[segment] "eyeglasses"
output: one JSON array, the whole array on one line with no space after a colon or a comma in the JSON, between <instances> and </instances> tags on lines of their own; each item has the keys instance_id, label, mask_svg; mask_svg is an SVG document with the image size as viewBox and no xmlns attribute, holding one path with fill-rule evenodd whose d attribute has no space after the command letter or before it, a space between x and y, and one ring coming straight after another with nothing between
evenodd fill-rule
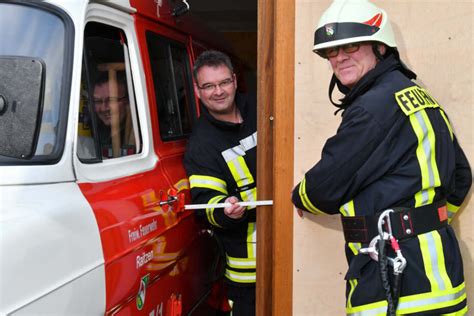
<instances>
[{"instance_id":1,"label":"eyeglasses","mask_svg":"<svg viewBox=\"0 0 474 316\"><path fill-rule=\"evenodd\" d=\"M123 100L127 98L127 96L122 96L124 97L114 97L98 98L94 98L93 101L96 106L101 106L107 103L108 104L110 104L110 102L118 102Z\"/></svg>"},{"instance_id":2,"label":"eyeglasses","mask_svg":"<svg viewBox=\"0 0 474 316\"><path fill-rule=\"evenodd\" d=\"M340 49L341 49L345 52L343 53L349 54L354 53L359 50L360 46L364 43L361 42L357 42L359 43L349 43L344 45L332 47L327 48L322 50L322 55L326 58L333 58L338 56Z\"/></svg>"},{"instance_id":3,"label":"eyeglasses","mask_svg":"<svg viewBox=\"0 0 474 316\"><path fill-rule=\"evenodd\" d=\"M223 89L229 87L234 81L234 79L232 78L228 78L216 84L207 83L202 86L197 85L198 88L207 92L214 92L218 85L221 89Z\"/></svg>"}]
</instances>

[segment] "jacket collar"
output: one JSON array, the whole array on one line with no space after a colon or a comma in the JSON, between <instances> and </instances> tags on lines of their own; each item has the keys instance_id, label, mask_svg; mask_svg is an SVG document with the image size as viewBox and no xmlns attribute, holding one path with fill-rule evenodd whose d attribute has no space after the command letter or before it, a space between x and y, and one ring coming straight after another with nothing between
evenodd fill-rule
<instances>
[{"instance_id":1,"label":"jacket collar","mask_svg":"<svg viewBox=\"0 0 474 316\"><path fill-rule=\"evenodd\" d=\"M416 79L416 74L406 67L396 55L392 54L378 63L375 68L366 73L352 89L350 89L342 84L333 74L329 88L329 96L332 103L340 109L335 112L336 115L341 110L347 109L354 100L359 96L367 92L378 79L380 77L386 73L396 70L398 70L405 74L410 79ZM345 95L341 100L340 104L334 103L331 97L335 84L338 88Z\"/></svg>"},{"instance_id":2,"label":"jacket collar","mask_svg":"<svg viewBox=\"0 0 474 316\"><path fill-rule=\"evenodd\" d=\"M247 101L244 95L236 92L235 98L235 102L238 109L242 117L242 123L234 123L226 121L219 120L210 114L207 108L203 105L201 108L204 115L208 121L220 128L231 129L239 127L244 124L248 114L248 106Z\"/></svg>"}]
</instances>

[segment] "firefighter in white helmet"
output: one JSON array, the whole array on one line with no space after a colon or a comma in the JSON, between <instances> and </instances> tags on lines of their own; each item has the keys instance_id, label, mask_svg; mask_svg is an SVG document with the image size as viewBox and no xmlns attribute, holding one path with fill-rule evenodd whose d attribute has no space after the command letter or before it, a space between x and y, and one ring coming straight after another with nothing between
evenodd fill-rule
<instances>
[{"instance_id":1,"label":"firefighter in white helmet","mask_svg":"<svg viewBox=\"0 0 474 316\"><path fill-rule=\"evenodd\" d=\"M467 313L466 295L461 254L455 234L449 223L464 200L472 183L471 170L446 114L440 105L427 90L414 82L416 75L401 62L393 32L386 12L366 0L335 0L322 16L315 33L313 51L329 61L334 73L329 86L330 101L343 111L341 124L336 134L326 142L319 162L309 170L293 191L292 199L300 214L305 211L317 214L341 214L346 246L346 255L349 266L347 274L346 311L348 315L414 314L433 315L449 314L460 315ZM331 99L335 85L345 96L336 103Z\"/></svg>"}]
</instances>

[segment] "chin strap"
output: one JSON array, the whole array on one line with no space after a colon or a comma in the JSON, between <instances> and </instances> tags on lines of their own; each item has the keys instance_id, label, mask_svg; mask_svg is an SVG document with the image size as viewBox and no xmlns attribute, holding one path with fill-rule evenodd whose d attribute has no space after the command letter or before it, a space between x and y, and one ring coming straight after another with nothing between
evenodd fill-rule
<instances>
[{"instance_id":1,"label":"chin strap","mask_svg":"<svg viewBox=\"0 0 474 316\"><path fill-rule=\"evenodd\" d=\"M343 102L339 103L337 103L333 100L332 95L334 89L337 84L339 90L343 93L345 93L350 92L348 88L342 85L335 75L334 73L330 81L328 93L329 99L332 104L338 108L334 113L336 116L338 112L343 111L349 106ZM342 102L343 99L338 100Z\"/></svg>"}]
</instances>

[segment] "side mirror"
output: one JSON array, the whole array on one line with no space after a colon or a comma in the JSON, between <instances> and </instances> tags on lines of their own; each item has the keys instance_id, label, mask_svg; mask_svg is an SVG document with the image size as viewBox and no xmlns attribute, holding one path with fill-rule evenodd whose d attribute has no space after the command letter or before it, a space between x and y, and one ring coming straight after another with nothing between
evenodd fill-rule
<instances>
[{"instance_id":1,"label":"side mirror","mask_svg":"<svg viewBox=\"0 0 474 316\"><path fill-rule=\"evenodd\" d=\"M0 57L0 155L16 158L26 159L32 157L36 150L41 122L41 118L43 106L44 86L45 66L42 60L28 57L11 56L11 57Z\"/></svg>"}]
</instances>

